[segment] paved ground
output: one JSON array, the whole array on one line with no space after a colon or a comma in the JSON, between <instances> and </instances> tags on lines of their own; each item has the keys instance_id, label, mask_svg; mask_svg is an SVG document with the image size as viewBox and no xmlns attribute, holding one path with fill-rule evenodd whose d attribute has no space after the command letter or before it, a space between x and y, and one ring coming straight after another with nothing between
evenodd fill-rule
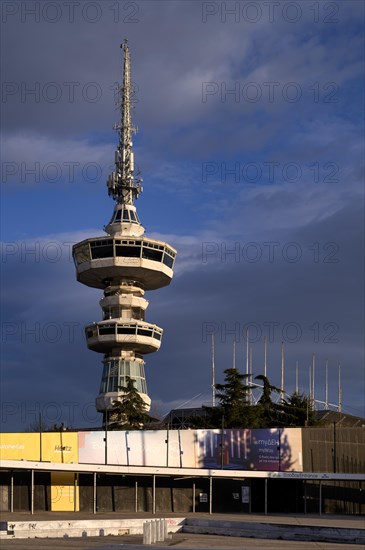
<instances>
[{"instance_id":1,"label":"paved ground","mask_svg":"<svg viewBox=\"0 0 365 550\"><path fill-rule=\"evenodd\" d=\"M92 537L85 539L78 538L72 539L15 539L7 541L1 541L1 550L29 549L50 550L57 550L65 548L75 550L119 550L145 550L149 548L153 550L166 550L171 546L171 550L175 547L180 550L190 550L194 549L201 550L231 550L236 547L242 550L248 550L252 549L259 550L355 550L362 547L350 544L343 544L273 540L251 539L210 535L193 535L176 533L169 542L155 544L148 547L142 545L142 536L107 537L107 540L99 537Z\"/></svg>"}]
</instances>

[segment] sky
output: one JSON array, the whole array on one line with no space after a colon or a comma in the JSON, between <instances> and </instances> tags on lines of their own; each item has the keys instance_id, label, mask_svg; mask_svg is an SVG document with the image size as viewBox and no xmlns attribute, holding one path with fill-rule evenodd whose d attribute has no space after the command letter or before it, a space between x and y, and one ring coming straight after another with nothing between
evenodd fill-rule
<instances>
[{"instance_id":1,"label":"sky","mask_svg":"<svg viewBox=\"0 0 365 550\"><path fill-rule=\"evenodd\" d=\"M223 370L233 366L233 344L236 340L236 369L246 372L246 328L249 332L254 376L263 373L265 335L267 339L267 374L272 384L281 385L281 343L285 353L285 390L294 392L297 360L300 391L309 392L309 366L315 353L315 400L325 402L325 364L328 359L329 403L338 404L338 367L341 363L342 411L356 415L364 415L363 145L364 7L361 1L310 2L305 0L292 2L109 1L45 2L2 2L1 193L1 344L1 422L3 431L28 431L42 413L45 425L63 422L74 429L102 425L94 405L101 379L103 355L87 350L83 326L101 319L101 291L78 284L71 255L72 244L89 237L101 236L114 208L107 194L106 179L112 169L117 136L111 127L118 119L114 93L122 72L122 40L129 39L135 100L133 119L139 133L134 138L135 162L143 178L144 191L135 204L147 235L167 242L178 250L174 278L168 287L148 293L147 320L165 329L159 352L145 356L147 383L154 415L163 415L173 408L211 402L211 337L214 332L216 383L224 380Z\"/></svg>"}]
</instances>

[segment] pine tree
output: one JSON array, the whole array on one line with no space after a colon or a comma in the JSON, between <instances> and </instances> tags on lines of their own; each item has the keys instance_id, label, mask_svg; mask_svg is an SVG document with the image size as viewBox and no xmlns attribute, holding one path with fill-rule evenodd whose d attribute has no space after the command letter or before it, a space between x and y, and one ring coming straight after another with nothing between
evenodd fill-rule
<instances>
[{"instance_id":1,"label":"pine tree","mask_svg":"<svg viewBox=\"0 0 365 550\"><path fill-rule=\"evenodd\" d=\"M262 394L258 402L257 409L257 422L255 427L269 427L278 425L280 422L281 405L273 402L272 398L272 394L275 393L281 394L282 390L270 384L269 379L263 375L259 375L254 378L263 382L263 387Z\"/></svg>"},{"instance_id":2,"label":"pine tree","mask_svg":"<svg viewBox=\"0 0 365 550\"><path fill-rule=\"evenodd\" d=\"M146 423L147 425L158 420L150 416L146 413L147 406L146 404L135 387L135 380L127 376L127 385L119 388L124 394L121 401L114 401L112 409L108 413L108 430L114 430L121 429L125 430L132 429L142 429Z\"/></svg>"},{"instance_id":3,"label":"pine tree","mask_svg":"<svg viewBox=\"0 0 365 550\"><path fill-rule=\"evenodd\" d=\"M242 428L249 427L254 420L255 408L250 406L249 401L249 391L255 387L244 383L252 375L240 374L236 368L229 368L224 371L225 375L225 384L216 384L216 397L220 402L220 412L222 417L224 414L224 426L227 428Z\"/></svg>"},{"instance_id":4,"label":"pine tree","mask_svg":"<svg viewBox=\"0 0 365 550\"><path fill-rule=\"evenodd\" d=\"M308 426L317 424L316 416L312 400L307 395L295 392L290 395L288 399L283 399L281 404L282 414L282 424L289 426Z\"/></svg>"}]
</instances>

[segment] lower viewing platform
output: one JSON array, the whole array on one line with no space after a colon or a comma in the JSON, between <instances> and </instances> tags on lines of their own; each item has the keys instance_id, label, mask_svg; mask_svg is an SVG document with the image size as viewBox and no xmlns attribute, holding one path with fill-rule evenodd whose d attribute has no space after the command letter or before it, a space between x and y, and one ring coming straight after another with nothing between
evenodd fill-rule
<instances>
[{"instance_id":1,"label":"lower viewing platform","mask_svg":"<svg viewBox=\"0 0 365 550\"><path fill-rule=\"evenodd\" d=\"M147 354L157 351L161 345L163 330L155 325L143 322L134 322L109 321L105 322L95 323L86 327L85 330L88 348L96 352L105 353L109 350L117 347L121 347L125 350L130 350L142 354Z\"/></svg>"}]
</instances>

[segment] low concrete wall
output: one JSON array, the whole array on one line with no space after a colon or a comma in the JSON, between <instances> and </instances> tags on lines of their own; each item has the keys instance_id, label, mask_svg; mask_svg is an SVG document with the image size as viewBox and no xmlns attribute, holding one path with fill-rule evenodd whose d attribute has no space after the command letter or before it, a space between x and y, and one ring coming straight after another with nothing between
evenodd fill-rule
<instances>
[{"instance_id":1,"label":"low concrete wall","mask_svg":"<svg viewBox=\"0 0 365 550\"><path fill-rule=\"evenodd\" d=\"M182 517L174 518L165 518L168 533L175 533L179 531L187 533L230 536L237 537L282 540L346 543L365 545L365 530L356 528L334 527L315 525L299 525L295 523L275 523L256 521L228 521L212 519L186 518ZM151 518L145 519L137 518L135 519L75 520L63 521L45 521L7 522L2 526L3 530L1 538L65 538L117 535L143 535L143 525L146 521L151 522Z\"/></svg>"},{"instance_id":2,"label":"low concrete wall","mask_svg":"<svg viewBox=\"0 0 365 550\"><path fill-rule=\"evenodd\" d=\"M42 521L6 522L3 526L3 540L6 531L6 538L63 538L101 536L116 535L114 536L127 535L139 535L143 534L143 524L147 521L152 521L146 519L139 518L135 519L79 520L57 521ZM182 517L180 518L166 518L167 529L169 533L174 533L181 530L186 519Z\"/></svg>"}]
</instances>

